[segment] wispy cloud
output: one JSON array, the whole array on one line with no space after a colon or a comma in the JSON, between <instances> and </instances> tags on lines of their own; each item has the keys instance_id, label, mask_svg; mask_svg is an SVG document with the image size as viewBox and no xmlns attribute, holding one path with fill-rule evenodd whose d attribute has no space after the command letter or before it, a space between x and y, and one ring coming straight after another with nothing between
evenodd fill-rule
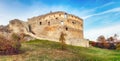
<instances>
[{"instance_id":1,"label":"wispy cloud","mask_svg":"<svg viewBox=\"0 0 120 61\"><path fill-rule=\"evenodd\" d=\"M0 4L0 17L1 21L0 19L0 24L4 24L4 25L8 24L9 20L15 19L16 18L26 21L28 17L29 18L32 18L30 17L41 15L47 13L51 12L49 11L54 11L52 12L57 11L63 11L67 12L71 14L74 14L81 17L84 15L85 17L85 14L89 13L89 12L93 10L86 11L88 10L83 10L81 11L73 7L71 7L68 5L56 5L50 6L40 2L39 3L35 1L33 2L31 6L25 6L21 3L16 0L16 1L11 3L11 5L10 5L6 3L4 3Z\"/></svg>"},{"instance_id":2,"label":"wispy cloud","mask_svg":"<svg viewBox=\"0 0 120 61\"><path fill-rule=\"evenodd\" d=\"M103 12L97 13L90 15L83 17L83 19L86 19L92 17L92 16L103 15L107 13L116 12L120 12L120 7L116 7L118 8L114 8Z\"/></svg>"},{"instance_id":3,"label":"wispy cloud","mask_svg":"<svg viewBox=\"0 0 120 61\"><path fill-rule=\"evenodd\" d=\"M115 4L115 2L109 2L101 6L96 8L96 9L101 8L103 8L109 6L113 4Z\"/></svg>"},{"instance_id":4,"label":"wispy cloud","mask_svg":"<svg viewBox=\"0 0 120 61\"><path fill-rule=\"evenodd\" d=\"M16 18L26 21L28 17L29 18L35 16L41 15L47 13L51 11L67 11L67 8L69 7L60 5L54 6L48 6L44 4L39 2L40 3L35 2L30 6L29 7L25 6L23 6L23 4L16 1L14 2L12 2L14 3L10 5L6 3L1 3L0 6L0 25L3 24L4 25L8 24L9 20L15 19Z\"/></svg>"},{"instance_id":5,"label":"wispy cloud","mask_svg":"<svg viewBox=\"0 0 120 61\"><path fill-rule=\"evenodd\" d=\"M110 2L110 3L103 5L100 7L95 8L93 9L93 14L92 14L82 17L85 21L85 25L87 25L84 27L91 25L91 27L94 26L92 27L96 26L97 27L95 28L84 29L86 30L84 32L85 38L90 39L95 41L96 40L98 36L103 35L107 38L108 37L113 35L116 34L120 35L120 28L119 30L120 26L119 23L116 23L120 21L116 18L119 18L120 13L119 15L120 11L120 7L111 8L111 9L104 11L102 11L98 13L94 13L94 11L95 11L100 8L102 9L103 8L109 6L113 4L115 4L115 2ZM100 26L101 27L98 26L99 24ZM96 25L95 24L96 22Z\"/></svg>"}]
</instances>

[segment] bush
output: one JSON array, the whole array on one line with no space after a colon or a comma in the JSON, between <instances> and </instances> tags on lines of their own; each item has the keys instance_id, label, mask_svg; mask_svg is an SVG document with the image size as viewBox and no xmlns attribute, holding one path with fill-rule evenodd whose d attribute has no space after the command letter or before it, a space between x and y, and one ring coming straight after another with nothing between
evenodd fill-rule
<instances>
[{"instance_id":1,"label":"bush","mask_svg":"<svg viewBox=\"0 0 120 61\"><path fill-rule=\"evenodd\" d=\"M19 36L18 38L17 34L12 34L11 39L7 39L6 37L2 36L0 36L0 55L13 54L18 54L19 52L20 46L21 48L21 43L19 41ZM13 37L13 35L14 35L14 36Z\"/></svg>"},{"instance_id":2,"label":"bush","mask_svg":"<svg viewBox=\"0 0 120 61\"><path fill-rule=\"evenodd\" d=\"M96 47L96 42L90 41L89 40L89 44L92 46Z\"/></svg>"},{"instance_id":3,"label":"bush","mask_svg":"<svg viewBox=\"0 0 120 61\"><path fill-rule=\"evenodd\" d=\"M61 49L64 50L66 49L66 44L65 42L66 38L65 40L66 33L65 35L62 31L59 39L59 40L61 43Z\"/></svg>"},{"instance_id":4,"label":"bush","mask_svg":"<svg viewBox=\"0 0 120 61\"><path fill-rule=\"evenodd\" d=\"M105 49L109 49L110 47L110 43L104 43L103 45Z\"/></svg>"},{"instance_id":5,"label":"bush","mask_svg":"<svg viewBox=\"0 0 120 61\"><path fill-rule=\"evenodd\" d=\"M109 49L116 49L116 45L115 47L114 43L110 43Z\"/></svg>"},{"instance_id":6,"label":"bush","mask_svg":"<svg viewBox=\"0 0 120 61\"><path fill-rule=\"evenodd\" d=\"M120 50L120 44L119 42L116 46L116 50Z\"/></svg>"},{"instance_id":7,"label":"bush","mask_svg":"<svg viewBox=\"0 0 120 61\"><path fill-rule=\"evenodd\" d=\"M103 43L96 43L96 47L103 48L104 48L104 47Z\"/></svg>"}]
</instances>

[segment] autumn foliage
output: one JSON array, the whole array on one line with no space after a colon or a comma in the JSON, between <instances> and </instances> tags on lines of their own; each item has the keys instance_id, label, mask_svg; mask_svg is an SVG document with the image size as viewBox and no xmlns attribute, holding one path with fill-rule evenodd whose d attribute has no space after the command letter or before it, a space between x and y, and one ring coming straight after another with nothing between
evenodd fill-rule
<instances>
[{"instance_id":1,"label":"autumn foliage","mask_svg":"<svg viewBox=\"0 0 120 61\"><path fill-rule=\"evenodd\" d=\"M62 31L59 39L59 40L61 43L61 49L64 50L66 49L66 44L65 42L66 38L65 40L66 33L65 35Z\"/></svg>"},{"instance_id":2,"label":"autumn foliage","mask_svg":"<svg viewBox=\"0 0 120 61\"><path fill-rule=\"evenodd\" d=\"M98 37L97 42L95 42L91 41L90 43L92 46L101 48L108 49L116 49L117 47L116 48L116 43L114 41L113 37L111 37L107 39L104 39L106 38L102 35Z\"/></svg>"},{"instance_id":3,"label":"autumn foliage","mask_svg":"<svg viewBox=\"0 0 120 61\"><path fill-rule=\"evenodd\" d=\"M11 39L7 39L6 37L0 35L0 55L5 55L18 54L21 46L19 39L20 40L19 36L16 34L12 34L11 37Z\"/></svg>"}]
</instances>

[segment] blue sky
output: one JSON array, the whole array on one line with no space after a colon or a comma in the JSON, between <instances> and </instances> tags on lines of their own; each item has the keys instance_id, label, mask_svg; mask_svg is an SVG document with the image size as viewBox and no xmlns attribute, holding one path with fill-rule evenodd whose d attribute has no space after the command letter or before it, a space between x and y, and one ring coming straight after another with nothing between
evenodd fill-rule
<instances>
[{"instance_id":1,"label":"blue sky","mask_svg":"<svg viewBox=\"0 0 120 61\"><path fill-rule=\"evenodd\" d=\"M116 34L120 35L120 0L0 0L0 25L4 25L8 24L10 20L17 18L23 20L23 21L27 21L27 19L32 17L47 13L51 11L64 11L68 13L76 15L83 19L84 19L84 37L91 40L96 40L96 38L100 35L105 35L106 38L115 34Z\"/></svg>"}]
</instances>

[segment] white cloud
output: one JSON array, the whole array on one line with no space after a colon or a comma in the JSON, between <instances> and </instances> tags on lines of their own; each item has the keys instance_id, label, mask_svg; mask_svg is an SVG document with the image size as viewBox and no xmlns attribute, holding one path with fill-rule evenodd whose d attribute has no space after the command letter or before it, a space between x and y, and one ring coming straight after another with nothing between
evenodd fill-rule
<instances>
[{"instance_id":1,"label":"white cloud","mask_svg":"<svg viewBox=\"0 0 120 61\"><path fill-rule=\"evenodd\" d=\"M90 30L85 30L85 33L84 34L86 39L90 39L91 40L96 41L97 37L101 35L103 35L107 38L114 35L115 34L116 34L120 35L120 24L115 24L117 25L112 25L108 27L95 28Z\"/></svg>"},{"instance_id":2,"label":"white cloud","mask_svg":"<svg viewBox=\"0 0 120 61\"><path fill-rule=\"evenodd\" d=\"M115 2L109 2L97 8L103 8L109 6L113 4L115 4Z\"/></svg>"},{"instance_id":3,"label":"white cloud","mask_svg":"<svg viewBox=\"0 0 120 61\"><path fill-rule=\"evenodd\" d=\"M11 20L16 18L26 21L27 19L28 18L32 18L30 17L36 16L47 13L51 11L59 11L60 10L65 11L67 8L67 6L47 6L39 2L40 3L35 2L37 3L34 2L32 6L26 7L28 6L22 6L24 5L20 3L15 1L15 3L14 1L12 5L9 5L5 3L1 3L0 6L0 26L2 24L3 25L7 25L10 19Z\"/></svg>"},{"instance_id":4,"label":"white cloud","mask_svg":"<svg viewBox=\"0 0 120 61\"><path fill-rule=\"evenodd\" d=\"M21 3L20 3L17 1L13 2L12 1L11 5L4 3L0 4L0 25L3 24L4 25L8 24L9 20L11 20L17 18L25 21L28 19L26 18L31 18L31 17L45 14L50 12L51 11L64 11L69 13L74 14L78 16L82 16L84 13L87 14L85 13L89 11L82 11L82 12L77 9L75 9L72 7L65 5L67 6L59 5L53 6L49 6L39 2L40 3L36 2L32 2L34 3L30 6L25 6ZM83 14L80 14L81 13Z\"/></svg>"},{"instance_id":5,"label":"white cloud","mask_svg":"<svg viewBox=\"0 0 120 61\"><path fill-rule=\"evenodd\" d=\"M107 13L116 12L120 12L120 7L116 7L118 8L115 8L102 12L90 15L83 17L83 19L85 19L89 18L93 16L102 15Z\"/></svg>"},{"instance_id":6,"label":"white cloud","mask_svg":"<svg viewBox=\"0 0 120 61\"><path fill-rule=\"evenodd\" d=\"M84 21L85 19L85 22L89 22L87 23L88 25L86 26L89 26L90 23L95 23L99 21L99 18L100 20L101 18L104 23L109 23L107 24L111 23L111 25L109 26L102 26L98 28L92 28L85 30L84 31L84 35L86 39L90 39L91 40L96 41L97 37L101 35L103 35L107 38L114 35L115 34L116 34L120 35L120 26L117 22L115 25L115 21L113 22L112 20L116 20L115 19L115 16L114 19L111 18L111 19L108 17L111 17L111 15L110 13L116 12L118 14L112 14L112 16L116 15L119 15L120 11L120 7L115 7L117 8L113 8L109 10L104 11L99 13L96 13L92 12L95 14L88 15L83 17ZM114 4L114 2L110 2L110 3L104 5L100 7L94 8L94 10L99 9L97 8L102 8L108 6L112 4ZM107 19L103 19L105 18L109 18ZM98 18L98 19L96 18L97 16ZM90 21L87 20L90 19ZM98 25L93 25L96 26ZM116 18L118 18L117 16Z\"/></svg>"},{"instance_id":7,"label":"white cloud","mask_svg":"<svg viewBox=\"0 0 120 61\"><path fill-rule=\"evenodd\" d=\"M84 15L87 15L82 17L83 19L87 19L88 18L96 15L100 15L100 13L95 14L97 13L94 14L94 11L98 10L96 9L101 9L105 7L109 6L113 4L115 4L115 2L111 2L107 3L101 6L90 9L85 9L87 10L83 11ZM90 15L91 14L93 15Z\"/></svg>"}]
</instances>

